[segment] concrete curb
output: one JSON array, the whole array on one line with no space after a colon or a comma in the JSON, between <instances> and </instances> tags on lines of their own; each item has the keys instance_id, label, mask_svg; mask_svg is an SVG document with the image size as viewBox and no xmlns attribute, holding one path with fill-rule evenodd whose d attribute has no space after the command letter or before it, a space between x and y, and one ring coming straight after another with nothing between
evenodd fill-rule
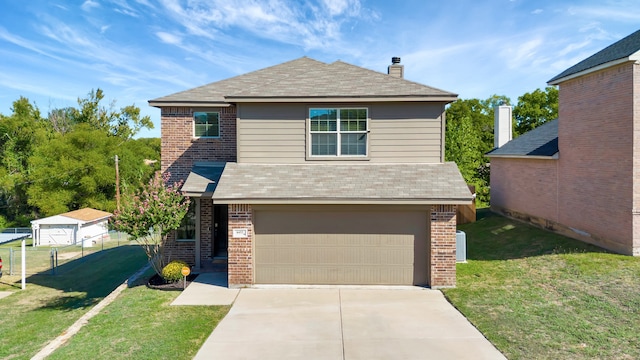
<instances>
[{"instance_id":1,"label":"concrete curb","mask_svg":"<svg viewBox=\"0 0 640 360\"><path fill-rule=\"evenodd\" d=\"M128 287L128 284L136 280L145 272L150 268L150 264L148 264L139 270L113 291L79 319L59 336L50 342L35 355L30 360L41 360L46 358L63 345L85 325L87 324L89 320L99 313L103 309L115 300L122 291Z\"/></svg>"}]
</instances>

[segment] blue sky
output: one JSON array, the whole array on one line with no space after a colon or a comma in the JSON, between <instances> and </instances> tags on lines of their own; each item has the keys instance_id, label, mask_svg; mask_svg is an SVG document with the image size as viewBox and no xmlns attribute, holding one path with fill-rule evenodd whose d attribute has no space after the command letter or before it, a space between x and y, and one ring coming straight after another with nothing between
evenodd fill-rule
<instances>
[{"instance_id":1,"label":"blue sky","mask_svg":"<svg viewBox=\"0 0 640 360\"><path fill-rule=\"evenodd\" d=\"M520 95L546 86L546 81L577 62L640 28L640 13L637 0L561 1L489 0L409 0L405 1L335 0L91 0L82 1L31 0L27 1L3 1L0 17L0 113L10 115L13 101L23 96L35 102L44 114L52 109L76 105L77 97L84 97L91 89L103 88L107 102L116 101L115 108L135 104L155 122L156 128L139 135L160 137L159 110L148 106L147 100L305 56L326 62L340 60L385 73L392 56L400 56L405 67L405 78L456 93L463 99L474 98L485 99L494 94L507 95L515 103Z\"/></svg>"}]
</instances>

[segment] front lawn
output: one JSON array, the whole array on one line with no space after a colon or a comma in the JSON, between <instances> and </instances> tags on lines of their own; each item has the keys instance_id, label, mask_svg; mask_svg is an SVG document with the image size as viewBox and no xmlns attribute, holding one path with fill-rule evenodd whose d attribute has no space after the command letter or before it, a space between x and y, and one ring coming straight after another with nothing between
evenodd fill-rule
<instances>
[{"instance_id":1,"label":"front lawn","mask_svg":"<svg viewBox=\"0 0 640 360\"><path fill-rule=\"evenodd\" d=\"M468 264L457 264L457 288L444 290L446 297L501 351L510 359L636 359L640 358L640 264L640 258L611 254L599 248L555 234L481 210L475 223L462 225L458 228L466 232Z\"/></svg>"},{"instance_id":2,"label":"front lawn","mask_svg":"<svg viewBox=\"0 0 640 360\"><path fill-rule=\"evenodd\" d=\"M170 306L170 303L181 293L177 291L162 291L150 289L143 284L127 289L112 303L96 316L63 347L54 352L48 359L82 359L91 354L91 360L106 359L169 359L173 360L192 359L214 328L229 310L231 306Z\"/></svg>"},{"instance_id":3,"label":"front lawn","mask_svg":"<svg viewBox=\"0 0 640 360\"><path fill-rule=\"evenodd\" d=\"M26 290L20 290L20 276L3 276L0 282L0 290L9 290L15 292L9 296L0 300L0 328L2 332L2 339L0 343L0 359L29 359L50 341L59 335L85 313L144 265L148 261L144 252L139 246L121 246L116 248L105 250L65 264L66 271L59 275L50 275L49 271L27 277Z\"/></svg>"}]
</instances>

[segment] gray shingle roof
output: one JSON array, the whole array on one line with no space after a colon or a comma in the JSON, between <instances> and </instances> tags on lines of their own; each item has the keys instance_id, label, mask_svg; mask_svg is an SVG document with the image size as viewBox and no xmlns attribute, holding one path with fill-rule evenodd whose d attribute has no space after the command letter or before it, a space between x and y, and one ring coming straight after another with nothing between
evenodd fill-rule
<instances>
[{"instance_id":1,"label":"gray shingle roof","mask_svg":"<svg viewBox=\"0 0 640 360\"><path fill-rule=\"evenodd\" d=\"M411 97L423 97L427 99L431 97L446 98L455 100L456 94L385 74L338 61L328 64L306 57L302 57L288 62L166 96L149 101L152 106L160 106L164 103L221 103L237 101L248 98L315 98L338 97L350 98L357 97L390 97L394 98Z\"/></svg>"},{"instance_id":2,"label":"gray shingle roof","mask_svg":"<svg viewBox=\"0 0 640 360\"><path fill-rule=\"evenodd\" d=\"M198 196L202 195L207 196L211 196L214 192L225 166L225 163L205 162L201 163L197 163L192 167L191 171L181 189L187 195L194 196Z\"/></svg>"},{"instance_id":3,"label":"gray shingle roof","mask_svg":"<svg viewBox=\"0 0 640 360\"><path fill-rule=\"evenodd\" d=\"M534 156L551 157L558 153L558 118L544 124L510 141L501 147L493 150L486 154L489 157L495 156L518 157L527 157Z\"/></svg>"},{"instance_id":4,"label":"gray shingle roof","mask_svg":"<svg viewBox=\"0 0 640 360\"><path fill-rule=\"evenodd\" d=\"M368 204L372 203L387 204L469 204L472 196L455 163L381 164L368 163L364 164L265 164L227 163L213 196L214 202L221 203L255 203L288 204L292 203L307 204Z\"/></svg>"},{"instance_id":5,"label":"gray shingle roof","mask_svg":"<svg viewBox=\"0 0 640 360\"><path fill-rule=\"evenodd\" d=\"M564 78L606 63L629 57L640 50L640 30L639 30L622 39L571 67L549 80L548 83L552 84L557 80Z\"/></svg>"}]
</instances>

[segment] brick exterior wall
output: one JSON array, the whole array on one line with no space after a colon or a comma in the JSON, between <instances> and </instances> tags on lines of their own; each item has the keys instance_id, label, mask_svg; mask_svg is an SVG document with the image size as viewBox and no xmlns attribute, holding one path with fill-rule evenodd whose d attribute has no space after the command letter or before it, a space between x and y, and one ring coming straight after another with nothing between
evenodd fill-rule
<instances>
[{"instance_id":1,"label":"brick exterior wall","mask_svg":"<svg viewBox=\"0 0 640 360\"><path fill-rule=\"evenodd\" d=\"M175 231L174 233L169 234L169 238L165 246L164 252L165 258L166 263L167 263L173 260L181 260L187 262L191 266L195 266L195 242L191 241L185 241L175 242Z\"/></svg>"},{"instance_id":2,"label":"brick exterior wall","mask_svg":"<svg viewBox=\"0 0 640 360\"><path fill-rule=\"evenodd\" d=\"M211 199L202 198L200 201L200 258L201 264L212 260L212 233L213 225L213 200Z\"/></svg>"},{"instance_id":3,"label":"brick exterior wall","mask_svg":"<svg viewBox=\"0 0 640 360\"><path fill-rule=\"evenodd\" d=\"M491 204L492 210L623 254L640 256L640 65L626 63L568 80L559 85L559 158L555 160L491 159ZM553 163L557 165L555 185Z\"/></svg>"},{"instance_id":4,"label":"brick exterior wall","mask_svg":"<svg viewBox=\"0 0 640 360\"><path fill-rule=\"evenodd\" d=\"M456 283L456 205L435 205L431 207L430 221L430 238L429 285L433 288L455 287Z\"/></svg>"},{"instance_id":5,"label":"brick exterior wall","mask_svg":"<svg viewBox=\"0 0 640 360\"><path fill-rule=\"evenodd\" d=\"M634 136L633 164L633 236L632 252L634 256L640 256L640 64L633 64L633 96L634 128L633 132Z\"/></svg>"},{"instance_id":6,"label":"brick exterior wall","mask_svg":"<svg viewBox=\"0 0 640 360\"><path fill-rule=\"evenodd\" d=\"M576 230L582 236L603 239L597 243L606 248L626 254L632 254L633 231L634 143L633 73L635 65L623 64L563 82L559 90L559 121L558 222Z\"/></svg>"},{"instance_id":7,"label":"brick exterior wall","mask_svg":"<svg viewBox=\"0 0 640 360\"><path fill-rule=\"evenodd\" d=\"M253 213L251 205L241 204L230 204L228 210L228 236L229 240L228 245L228 282L229 286L234 288L250 286L254 284L253 261L253 241L254 237L253 226ZM248 237L233 238L233 229L246 229Z\"/></svg>"},{"instance_id":8,"label":"brick exterior wall","mask_svg":"<svg viewBox=\"0 0 640 360\"><path fill-rule=\"evenodd\" d=\"M507 209L524 214L528 214L533 218L539 218L557 222L558 216L557 198L558 194L557 171L558 161L554 159L527 159L505 158L491 158L490 188L491 194L491 206L493 211L502 212L497 209Z\"/></svg>"},{"instance_id":9,"label":"brick exterior wall","mask_svg":"<svg viewBox=\"0 0 640 360\"><path fill-rule=\"evenodd\" d=\"M207 161L220 162L236 161L236 106L229 107L211 108L204 109L185 107L161 107L161 170L172 174L170 181L185 181L194 163ZM193 113L198 111L218 112L220 116L220 138L193 138ZM211 259L212 226L211 221L212 201L208 199L202 199L200 210L200 235L201 247L200 256L201 262ZM165 254L166 259L181 259L195 266L195 242L175 242L175 233L171 233L169 237Z\"/></svg>"},{"instance_id":10,"label":"brick exterior wall","mask_svg":"<svg viewBox=\"0 0 640 360\"><path fill-rule=\"evenodd\" d=\"M197 108L181 107L162 107L161 112L161 168L163 172L169 171L172 176L171 181L185 180L195 162L209 161L214 162L223 162L236 161L236 106L215 108L206 108L207 111L220 113L220 138L193 138L193 113L206 110Z\"/></svg>"}]
</instances>

